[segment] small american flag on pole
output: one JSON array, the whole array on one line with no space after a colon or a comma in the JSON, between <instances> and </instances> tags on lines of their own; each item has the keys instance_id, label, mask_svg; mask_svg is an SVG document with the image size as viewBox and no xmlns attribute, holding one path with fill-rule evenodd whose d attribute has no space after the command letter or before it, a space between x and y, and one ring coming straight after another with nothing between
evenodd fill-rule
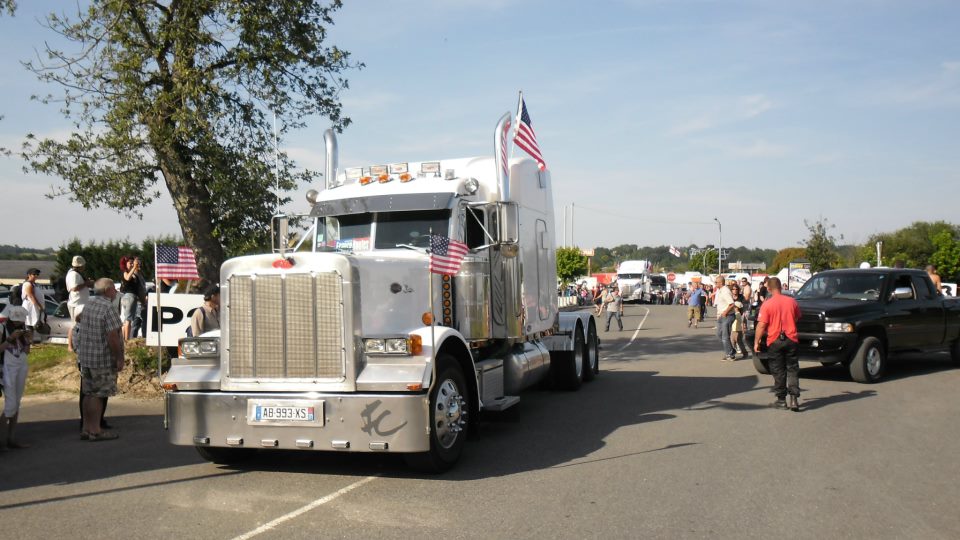
<instances>
[{"instance_id":1,"label":"small american flag on pole","mask_svg":"<svg viewBox=\"0 0 960 540\"><path fill-rule=\"evenodd\" d=\"M188 247L162 246L156 246L156 279L199 279L200 277L198 273L193 250Z\"/></svg>"},{"instance_id":2,"label":"small american flag on pole","mask_svg":"<svg viewBox=\"0 0 960 540\"><path fill-rule=\"evenodd\" d=\"M681 253L679 249L678 249L672 245L670 247L669 245L669 250L670 254L676 257L681 257Z\"/></svg>"},{"instance_id":3,"label":"small american flag on pole","mask_svg":"<svg viewBox=\"0 0 960 540\"><path fill-rule=\"evenodd\" d=\"M444 236L438 235L432 235L430 239L430 252L429 271L437 274L454 275L458 272L462 264L464 257L468 251L467 245Z\"/></svg>"},{"instance_id":4,"label":"small american flag on pole","mask_svg":"<svg viewBox=\"0 0 960 540\"><path fill-rule=\"evenodd\" d=\"M532 127L532 123L521 93L516 132L514 138L514 143L536 160L540 170L545 170L546 166L539 147L537 141L535 133Z\"/></svg>"}]
</instances>

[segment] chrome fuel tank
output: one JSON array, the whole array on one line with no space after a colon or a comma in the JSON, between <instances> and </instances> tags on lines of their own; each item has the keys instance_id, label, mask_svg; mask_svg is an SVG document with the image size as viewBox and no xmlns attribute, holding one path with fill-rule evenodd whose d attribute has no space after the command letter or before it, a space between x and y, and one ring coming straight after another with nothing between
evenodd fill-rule
<instances>
[{"instance_id":1,"label":"chrome fuel tank","mask_svg":"<svg viewBox=\"0 0 960 540\"><path fill-rule=\"evenodd\" d=\"M515 395L523 389L539 382L548 374L550 366L550 355L546 346L538 341L533 341L515 345L504 357L505 381L505 394L510 395Z\"/></svg>"},{"instance_id":2,"label":"chrome fuel tank","mask_svg":"<svg viewBox=\"0 0 960 540\"><path fill-rule=\"evenodd\" d=\"M459 273L454 277L456 318L458 329L467 340L488 339L492 337L490 302L490 284L489 263L485 260L469 260L464 262Z\"/></svg>"}]
</instances>

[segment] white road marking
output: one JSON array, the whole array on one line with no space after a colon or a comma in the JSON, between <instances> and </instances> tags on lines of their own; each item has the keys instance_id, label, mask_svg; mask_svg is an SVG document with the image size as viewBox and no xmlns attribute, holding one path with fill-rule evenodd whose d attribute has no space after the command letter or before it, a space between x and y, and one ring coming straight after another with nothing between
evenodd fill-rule
<instances>
[{"instance_id":1,"label":"white road marking","mask_svg":"<svg viewBox=\"0 0 960 540\"><path fill-rule=\"evenodd\" d=\"M647 311L638 326L636 330L628 342L619 349L619 351L623 351L631 345L637 337L650 312L650 308L643 308Z\"/></svg>"},{"instance_id":2,"label":"white road marking","mask_svg":"<svg viewBox=\"0 0 960 540\"><path fill-rule=\"evenodd\" d=\"M297 517L307 512L334 500L343 495L377 478L374 475L360 480L337 491L314 501L309 504L273 520L251 531L239 536L235 537L234 540L246 540L272 529L281 524Z\"/></svg>"}]
</instances>

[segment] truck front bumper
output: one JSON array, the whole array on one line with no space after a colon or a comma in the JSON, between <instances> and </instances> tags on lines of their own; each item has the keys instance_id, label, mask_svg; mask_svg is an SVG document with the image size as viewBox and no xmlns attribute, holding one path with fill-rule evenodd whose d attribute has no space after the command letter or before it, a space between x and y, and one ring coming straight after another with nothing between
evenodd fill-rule
<instances>
[{"instance_id":1,"label":"truck front bumper","mask_svg":"<svg viewBox=\"0 0 960 540\"><path fill-rule=\"evenodd\" d=\"M858 336L854 333L801 333L798 335L799 341L799 355L801 361L829 362L847 362L855 350Z\"/></svg>"},{"instance_id":2,"label":"truck front bumper","mask_svg":"<svg viewBox=\"0 0 960 540\"><path fill-rule=\"evenodd\" d=\"M429 450L429 407L427 394L346 394L300 393L245 393L176 391L167 394L166 401L170 443L177 445L246 448L262 448L365 452L424 452ZM311 422L289 422L281 425L253 422L248 417L258 404L289 403L296 401L318 404L317 419Z\"/></svg>"}]
</instances>

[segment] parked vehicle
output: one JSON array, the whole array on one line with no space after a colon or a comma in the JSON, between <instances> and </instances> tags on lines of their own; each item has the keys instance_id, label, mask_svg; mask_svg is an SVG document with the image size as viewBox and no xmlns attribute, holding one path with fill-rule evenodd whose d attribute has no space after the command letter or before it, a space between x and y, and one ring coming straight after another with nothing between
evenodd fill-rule
<instances>
[{"instance_id":1,"label":"parked vehicle","mask_svg":"<svg viewBox=\"0 0 960 540\"><path fill-rule=\"evenodd\" d=\"M456 463L481 411L501 411L519 403L521 390L549 379L559 389L576 390L599 373L599 344L594 317L588 312L558 312L551 175L526 158L503 163L499 142L494 156L366 167L337 173L336 137L330 130L325 135L327 153L326 190L309 192L311 230L302 237L316 240L309 251L286 251L286 217L276 219L277 252L229 259L221 268L221 332L180 341L183 357L176 359L165 378L170 442L195 447L204 458L217 462L239 461L255 449L292 449L341 452L387 452L404 454L412 467L442 472ZM458 272L444 276L428 273L432 233L464 243L469 249ZM509 117L505 115L496 131L501 134Z\"/></svg>"},{"instance_id":2,"label":"parked vehicle","mask_svg":"<svg viewBox=\"0 0 960 540\"><path fill-rule=\"evenodd\" d=\"M842 364L857 382L872 383L882 378L890 355L904 352L921 351L949 351L954 362L960 363L960 301L941 296L925 272L914 270L877 268L824 271L817 274L808 280L795 296L803 314L798 324L800 360L818 362L825 365ZM755 357L754 363L759 372L768 373L765 359ZM748 342L753 343L753 329L748 331Z\"/></svg>"}]
</instances>

